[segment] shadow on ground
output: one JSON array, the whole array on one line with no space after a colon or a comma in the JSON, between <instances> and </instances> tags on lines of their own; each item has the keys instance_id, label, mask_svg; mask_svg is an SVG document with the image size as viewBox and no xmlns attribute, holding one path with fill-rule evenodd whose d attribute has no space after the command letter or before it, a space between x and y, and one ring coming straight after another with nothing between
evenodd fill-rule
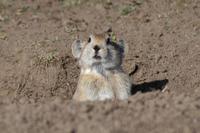
<instances>
[{"instance_id":1,"label":"shadow on ground","mask_svg":"<svg viewBox=\"0 0 200 133\"><path fill-rule=\"evenodd\" d=\"M162 91L165 87L168 82L168 79L163 79L165 80L157 80L149 82L145 82L141 84L136 85L132 85L131 94L133 95L137 93L137 92L141 92L143 93L155 91L159 90Z\"/></svg>"}]
</instances>

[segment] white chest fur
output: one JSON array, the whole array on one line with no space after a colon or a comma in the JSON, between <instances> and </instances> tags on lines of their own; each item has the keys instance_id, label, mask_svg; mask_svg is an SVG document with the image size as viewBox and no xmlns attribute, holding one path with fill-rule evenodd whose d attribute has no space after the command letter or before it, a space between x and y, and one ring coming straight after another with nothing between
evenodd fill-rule
<instances>
[{"instance_id":1,"label":"white chest fur","mask_svg":"<svg viewBox=\"0 0 200 133\"><path fill-rule=\"evenodd\" d=\"M112 86L109 81L108 77L110 76L108 75L104 75L104 73L101 73L94 69L86 69L83 71L81 71L82 79L83 80L85 81L83 85L87 96L90 100L101 100L110 99L114 98L114 92ZM106 74L108 74L107 72ZM84 80L88 80L86 81Z\"/></svg>"}]
</instances>

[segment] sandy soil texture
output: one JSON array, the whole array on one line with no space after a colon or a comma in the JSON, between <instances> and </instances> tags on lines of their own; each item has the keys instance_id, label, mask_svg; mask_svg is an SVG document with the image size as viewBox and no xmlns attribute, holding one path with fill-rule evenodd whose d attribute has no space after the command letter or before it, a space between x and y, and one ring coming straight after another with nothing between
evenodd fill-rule
<instances>
[{"instance_id":1,"label":"sandy soil texture","mask_svg":"<svg viewBox=\"0 0 200 133\"><path fill-rule=\"evenodd\" d=\"M63 133L67 132L74 133L92 133L96 132L115 133L127 133L131 132L144 133L200 133L200 0L14 0L0 0L0 132L5 133ZM76 87L80 69L77 64L71 53L71 45L78 34L82 38L87 38L90 33L106 31L110 26L118 39L123 38L129 46L129 52L124 60L123 67L130 76L134 84L133 91L133 95L127 100L121 101L87 102L79 103L72 100L71 99ZM132 74L136 66L138 67L137 71Z\"/></svg>"}]
</instances>

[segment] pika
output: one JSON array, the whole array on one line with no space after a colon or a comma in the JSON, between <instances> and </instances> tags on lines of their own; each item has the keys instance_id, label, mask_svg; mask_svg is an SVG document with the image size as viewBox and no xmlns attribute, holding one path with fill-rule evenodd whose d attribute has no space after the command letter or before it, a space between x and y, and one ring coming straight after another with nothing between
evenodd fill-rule
<instances>
[{"instance_id":1,"label":"pika","mask_svg":"<svg viewBox=\"0 0 200 133\"><path fill-rule=\"evenodd\" d=\"M93 34L89 36L88 41L82 41L79 39L75 40L72 45L72 54L78 61L81 70L78 83L77 88L73 97L74 100L79 101L94 101L98 100L117 99L127 99L131 94L131 86L132 84L130 80L128 75L123 71L122 66L122 62L124 58L127 48L126 50L125 45L123 39L118 42L113 41L109 35L102 33L104 34Z\"/></svg>"}]
</instances>

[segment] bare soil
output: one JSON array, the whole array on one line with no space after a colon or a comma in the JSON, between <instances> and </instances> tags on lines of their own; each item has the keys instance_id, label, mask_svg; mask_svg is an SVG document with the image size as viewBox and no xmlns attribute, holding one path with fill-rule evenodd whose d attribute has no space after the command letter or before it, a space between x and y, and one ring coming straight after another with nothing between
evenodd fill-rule
<instances>
[{"instance_id":1,"label":"bare soil","mask_svg":"<svg viewBox=\"0 0 200 133\"><path fill-rule=\"evenodd\" d=\"M194 0L98 0L0 0L0 132L5 133L63 133L67 132L76 133L80 132L91 133L97 132L114 133L126 133L130 132L145 133L198 133L200 130L200 0ZM133 82L133 94L128 100L122 101L86 102L81 103L71 100L73 94L76 88L79 73L79 69L75 59L72 56L70 46L78 34L82 38L87 38L90 33L106 31L111 26L118 39L124 39L129 46L129 51L124 61L123 67L130 76ZM138 68L136 72L132 73L137 65Z\"/></svg>"}]
</instances>

